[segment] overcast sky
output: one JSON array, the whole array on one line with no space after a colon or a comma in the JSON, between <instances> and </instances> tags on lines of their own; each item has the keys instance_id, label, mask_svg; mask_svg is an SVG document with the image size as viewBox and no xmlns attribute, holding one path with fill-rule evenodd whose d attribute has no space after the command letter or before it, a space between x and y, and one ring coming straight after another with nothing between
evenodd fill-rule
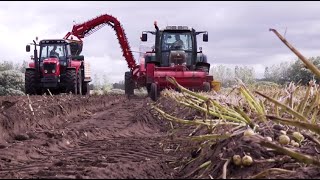
<instances>
[{"instance_id":1,"label":"overcast sky","mask_svg":"<svg viewBox=\"0 0 320 180\"><path fill-rule=\"evenodd\" d=\"M264 67L286 61L294 61L296 57L273 33L269 32L269 28L275 28L282 34L286 31L286 38L292 44L303 54L307 57L320 55L320 2L210 2L172 2L168 1L162 2L132 2L128 1L122 2L108 2L80 1L34 2L30 1L22 2L8 2L0 1L0 61L8 60L18 62L30 59L31 53L25 52L25 45L31 42L37 35L39 39L54 38L63 38L65 34L71 30L74 22L81 23L103 14L109 14L115 16L120 21L124 28L131 47L133 51L139 51L139 47L147 44L140 42L141 32L145 30L154 30L153 21L157 21L160 28L169 25L187 25L199 30L206 30L209 34L209 43L200 41L199 45L208 56L208 61L213 65L225 64L230 66L239 65L251 66L255 68L256 76L263 77ZM83 54L86 60L90 62L93 74L107 75L110 82L117 82L123 80L125 71L129 71L114 31L111 27L106 26L84 39L84 45ZM134 53L137 60L138 54Z\"/></svg>"}]
</instances>

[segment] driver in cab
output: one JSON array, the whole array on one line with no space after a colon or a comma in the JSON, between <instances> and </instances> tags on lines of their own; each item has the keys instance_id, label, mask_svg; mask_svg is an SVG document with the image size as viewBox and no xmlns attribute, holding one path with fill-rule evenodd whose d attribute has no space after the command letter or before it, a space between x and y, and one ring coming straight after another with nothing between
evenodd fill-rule
<instances>
[{"instance_id":1,"label":"driver in cab","mask_svg":"<svg viewBox=\"0 0 320 180\"><path fill-rule=\"evenodd\" d=\"M173 49L184 49L184 42L180 39L180 35L175 35L175 38L176 40L171 47Z\"/></svg>"},{"instance_id":2,"label":"driver in cab","mask_svg":"<svg viewBox=\"0 0 320 180\"><path fill-rule=\"evenodd\" d=\"M59 58L59 53L56 52L57 47L55 44L53 48L50 52L50 57L52 57L57 56L55 57Z\"/></svg>"}]
</instances>

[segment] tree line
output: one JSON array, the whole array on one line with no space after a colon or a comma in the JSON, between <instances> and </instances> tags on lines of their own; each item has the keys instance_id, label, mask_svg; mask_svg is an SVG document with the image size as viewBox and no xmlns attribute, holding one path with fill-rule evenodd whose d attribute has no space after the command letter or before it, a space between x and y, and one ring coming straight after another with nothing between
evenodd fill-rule
<instances>
[{"instance_id":1,"label":"tree line","mask_svg":"<svg viewBox=\"0 0 320 180\"><path fill-rule=\"evenodd\" d=\"M21 63L15 63L8 61L3 61L5 62L0 62L0 96L11 95L24 95L24 83L25 79L24 74L27 64L26 60Z\"/></svg>"},{"instance_id":2,"label":"tree line","mask_svg":"<svg viewBox=\"0 0 320 180\"><path fill-rule=\"evenodd\" d=\"M315 76L310 70L305 67L301 60L297 59L289 62L283 62L269 66L265 67L264 77L261 79L257 79L255 73L254 68L249 66L236 66L232 68L225 65L215 65L211 67L210 72L214 77L214 79L220 81L223 87L231 87L236 84L235 78L239 78L246 84L250 84L255 83L259 81L263 81L272 82L277 84L284 85L291 82L299 83L305 85L311 80L316 80L316 82L320 82L320 78ZM27 61L23 61L22 63L14 63L9 61L0 62L0 96L11 95L24 95L24 73L27 66ZM105 74L101 77L95 74L94 79L96 80L90 84L90 89L124 89L124 80L117 83L110 84ZM320 69L320 57L310 57L309 60Z\"/></svg>"},{"instance_id":3,"label":"tree line","mask_svg":"<svg viewBox=\"0 0 320 180\"><path fill-rule=\"evenodd\" d=\"M315 76L310 70L305 67L303 63L299 58L293 61L283 62L269 66L265 67L264 77L260 79L256 78L254 69L252 67L246 66L231 68L227 66L223 65L213 66L210 71L210 72L216 80L220 81L223 87L230 87L236 84L235 78L239 78L246 84L250 84L263 81L272 82L281 85L285 85L291 82L298 83L302 85L306 85L310 80L316 80L316 82L320 82L320 78ZM320 57L311 57L307 59L320 69Z\"/></svg>"},{"instance_id":4,"label":"tree line","mask_svg":"<svg viewBox=\"0 0 320 180\"><path fill-rule=\"evenodd\" d=\"M284 85L291 82L299 83L300 84L305 85L311 80L316 80L316 82L319 82L320 78L315 76L310 70L305 67L303 63L300 59L296 59L295 61L291 62L284 62L274 65L265 68L264 76L263 80L268 81L274 82L278 84ZM320 69L320 58L319 56L317 57L309 57L311 58L307 59Z\"/></svg>"}]
</instances>

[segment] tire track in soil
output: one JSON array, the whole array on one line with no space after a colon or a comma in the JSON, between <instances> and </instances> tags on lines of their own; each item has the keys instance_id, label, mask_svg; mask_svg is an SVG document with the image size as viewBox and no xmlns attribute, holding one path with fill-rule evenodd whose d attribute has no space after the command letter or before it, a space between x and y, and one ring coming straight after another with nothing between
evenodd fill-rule
<instances>
[{"instance_id":1,"label":"tire track in soil","mask_svg":"<svg viewBox=\"0 0 320 180\"><path fill-rule=\"evenodd\" d=\"M0 149L0 159L1 163L0 172L0 178L172 178L173 174L171 170L165 163L174 158L164 153L160 147L159 142L167 137L164 128L161 123L152 117L148 107L146 98L135 97L131 99L118 102L106 107L105 110L91 114L84 111L76 116L65 117L68 121L55 128L55 132L37 132L33 134L34 138L21 142L15 142L9 147L4 149Z\"/></svg>"}]
</instances>

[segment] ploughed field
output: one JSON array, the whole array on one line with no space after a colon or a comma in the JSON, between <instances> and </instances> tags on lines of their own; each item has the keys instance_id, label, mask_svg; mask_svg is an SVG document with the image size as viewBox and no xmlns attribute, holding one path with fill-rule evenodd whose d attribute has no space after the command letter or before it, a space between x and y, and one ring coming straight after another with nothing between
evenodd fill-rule
<instances>
[{"instance_id":1,"label":"ploughed field","mask_svg":"<svg viewBox=\"0 0 320 180\"><path fill-rule=\"evenodd\" d=\"M146 96L139 96L127 97L123 95L97 95L85 96L63 95L52 96L46 95L43 96L14 96L0 97L0 178L128 178L164 178L168 179L175 178L248 178L253 177L267 169L274 168L257 177L268 178L310 178L320 177L320 171L316 166L302 164L287 156L270 150L267 151L259 145L252 146L252 142L244 139L241 133L230 138L218 140L212 144L189 139L209 132L202 126L191 126L167 120L154 109L153 104L166 112L185 119L194 119L203 115L196 110L182 108L177 102L165 96L161 97L155 104ZM248 166L237 166L231 162L225 163L235 154L250 154L254 159L254 165ZM311 140L303 146L303 152L315 155L319 152L317 147ZM216 129L215 133L224 134L229 129ZM283 126L271 127L278 132ZM269 133L266 129L265 134Z\"/></svg>"},{"instance_id":2,"label":"ploughed field","mask_svg":"<svg viewBox=\"0 0 320 180\"><path fill-rule=\"evenodd\" d=\"M174 160L174 156L164 153L159 146L160 141L167 138L165 124L153 118L149 111L147 98L141 97L135 97L128 99L125 95L95 96L85 97L65 95L57 96L30 96L30 102L27 96L15 97L1 97L1 109L0 117L1 125L0 178L169 178L173 177L172 170L167 165L168 161Z\"/></svg>"}]
</instances>

